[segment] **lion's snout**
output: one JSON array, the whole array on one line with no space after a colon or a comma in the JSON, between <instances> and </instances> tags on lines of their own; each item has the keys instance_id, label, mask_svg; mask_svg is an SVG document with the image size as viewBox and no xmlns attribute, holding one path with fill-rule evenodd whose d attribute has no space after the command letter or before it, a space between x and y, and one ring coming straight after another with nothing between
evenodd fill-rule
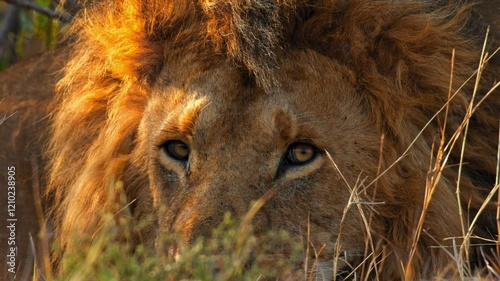
<instances>
[{"instance_id":1,"label":"lion's snout","mask_svg":"<svg viewBox=\"0 0 500 281\"><path fill-rule=\"evenodd\" d=\"M194 242L199 238L210 238L213 228L221 223L223 219L222 215L218 213L212 213L207 215L199 214L193 215L189 215L185 218L175 223L174 227L181 237L183 241L190 244Z\"/></svg>"},{"instance_id":2,"label":"lion's snout","mask_svg":"<svg viewBox=\"0 0 500 281\"><path fill-rule=\"evenodd\" d=\"M172 229L181 236L182 240L187 243L192 243L199 238L211 238L214 229L224 221L224 217L229 214L234 219L238 222L246 215L253 202L260 197L244 196L249 194L246 187L240 187L224 188L216 186L208 188L196 188L189 193L185 200L187 204L183 204L181 211L177 216L173 224ZM262 210L253 217L252 226L255 232L259 233L266 229L270 228L263 210Z\"/></svg>"}]
</instances>

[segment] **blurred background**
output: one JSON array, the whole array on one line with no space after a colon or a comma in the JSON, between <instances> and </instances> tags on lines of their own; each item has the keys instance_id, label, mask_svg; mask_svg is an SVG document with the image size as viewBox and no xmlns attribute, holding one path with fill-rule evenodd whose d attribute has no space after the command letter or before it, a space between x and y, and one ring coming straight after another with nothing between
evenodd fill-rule
<instances>
[{"instance_id":1,"label":"blurred background","mask_svg":"<svg viewBox=\"0 0 500 281\"><path fill-rule=\"evenodd\" d=\"M65 39L62 35L62 31L68 27L72 20L72 15L76 14L81 8L78 0L0 0L0 71L20 60L40 53L46 50L55 48L57 44L63 43Z\"/></svg>"}]
</instances>

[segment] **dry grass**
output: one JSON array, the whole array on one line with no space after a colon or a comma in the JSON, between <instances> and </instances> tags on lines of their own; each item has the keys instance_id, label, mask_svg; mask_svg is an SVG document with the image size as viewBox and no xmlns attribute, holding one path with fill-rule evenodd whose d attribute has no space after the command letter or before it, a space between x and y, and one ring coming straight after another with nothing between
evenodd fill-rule
<instances>
[{"instance_id":1,"label":"dry grass","mask_svg":"<svg viewBox=\"0 0 500 281\"><path fill-rule=\"evenodd\" d=\"M459 176L456 185L456 194L460 212L460 217L464 218L463 209L460 198L460 180L464 163L463 158L469 125L469 121L474 113L482 103L487 102L487 98L500 87L500 82L495 83L488 92L475 105L473 102L478 92L482 74L488 60L499 52L500 48L496 49L492 54L485 53L486 41L485 39L480 62L477 69L462 86L453 93L451 87L453 81L450 81L448 102L431 118L402 155L368 185L358 179L354 187L350 186L332 157L328 155L332 164L339 173L351 191L351 196L344 210L339 231L333 269L333 280L336 280L338 262L340 258L340 241L342 234L342 223L348 210L353 206L357 207L366 229L365 258L347 277L351 277L357 280L379 280L377 268L384 262L374 249L375 249L370 230L371 213L367 216L366 212L360 205L383 204L383 202L363 202L363 191L372 185L376 185L378 179L405 157L420 136L429 125L444 112L444 122L442 122L440 141L439 145L432 148L435 152L429 162L429 168L422 211L415 230L409 259L406 264L402 264L404 275L404 280L413 280L414 273L411 269L411 264L416 252L420 237L426 234L423 226L434 192L443 176L443 171L447 167L451 152L459 143L461 138L461 158L459 164ZM462 237L448 237L454 241L454 247L450 249L440 245L456 263L450 266L458 280L500 280L500 236L497 241L486 238L474 236L473 231L481 214L497 194L497 213L496 217L498 227L500 231L500 191L499 187L500 171L500 142L498 148L496 181L490 192L484 201L481 208L471 222L461 221ZM475 79L474 91L466 114L461 124L450 139L446 140L445 135L449 106L451 101L471 79ZM496 245L496 253L488 256L483 253L483 261L486 267L479 273L469 262L469 250L471 246L482 246L480 245L472 245L471 239L481 240L485 243L481 245ZM454 52L453 53L451 72L451 76L453 80ZM435 276L439 279L441 273L436 271ZM384 135L381 139L381 146L383 146ZM449 269L442 270L449 275ZM500 140L500 123L498 140ZM439 246L439 241L434 242ZM358 271L361 266L362 270Z\"/></svg>"}]
</instances>

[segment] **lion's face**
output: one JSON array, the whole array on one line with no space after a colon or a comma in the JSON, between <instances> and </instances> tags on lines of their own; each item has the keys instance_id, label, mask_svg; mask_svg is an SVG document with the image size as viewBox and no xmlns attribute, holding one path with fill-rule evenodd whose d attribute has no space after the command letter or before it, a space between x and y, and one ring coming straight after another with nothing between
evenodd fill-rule
<instances>
[{"instance_id":1,"label":"lion's face","mask_svg":"<svg viewBox=\"0 0 500 281\"><path fill-rule=\"evenodd\" d=\"M313 52L295 52L287 56L284 64L280 66L282 86L267 94L255 87L241 71L225 62L211 69L205 69L194 59L188 58L170 63L169 72L162 73L148 103L139 129L136 155L147 156L147 170L154 207L158 210L159 233L179 232L188 243L200 236L209 236L226 212L238 217L243 216L255 201L272 189L277 191L252 220L255 230L260 233L270 230L285 230L298 235L306 235L310 216L311 240L318 248L327 244L326 254L331 258L344 210L348 203L353 187L366 177L373 177L378 160L380 137L367 115L361 98L356 95L353 78L349 70L332 61ZM342 226L342 249L360 253L364 246L364 228L356 207L347 213ZM340 167L341 175L332 161Z\"/></svg>"}]
</instances>

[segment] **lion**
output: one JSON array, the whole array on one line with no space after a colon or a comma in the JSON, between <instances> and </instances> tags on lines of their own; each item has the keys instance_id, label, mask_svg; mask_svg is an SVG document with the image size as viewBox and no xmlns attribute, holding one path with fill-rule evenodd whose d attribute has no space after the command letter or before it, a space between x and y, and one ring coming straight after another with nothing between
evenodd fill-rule
<instances>
[{"instance_id":1,"label":"lion","mask_svg":"<svg viewBox=\"0 0 500 281\"><path fill-rule=\"evenodd\" d=\"M470 236L497 241L496 200L488 197L495 184L500 99L493 87L499 73L494 57L486 62L478 87L474 82L484 36L484 26L474 15L477 6L459 1L292 1L155 1L120 0L95 4L76 20L71 30L76 38L56 90L46 154L47 193L53 204L51 216L64 252L76 247L73 233L93 233L100 226L102 209L113 213L127 207L136 219L155 218L141 233L141 242L153 251L160 248L159 236L177 232L188 245L200 237L208 237L227 212L241 219L256 201L265 197L265 203L252 219L253 230L258 236L270 230L285 230L298 237L310 232L309 243L322 249L318 266L321 273L331 277L357 269L369 255L375 260L369 274L383 280L429 278L438 274L445 276L456 274L457 266L449 247L468 243ZM116 182L123 183L126 202L117 207ZM481 105L470 115L471 103Z\"/></svg>"}]
</instances>

